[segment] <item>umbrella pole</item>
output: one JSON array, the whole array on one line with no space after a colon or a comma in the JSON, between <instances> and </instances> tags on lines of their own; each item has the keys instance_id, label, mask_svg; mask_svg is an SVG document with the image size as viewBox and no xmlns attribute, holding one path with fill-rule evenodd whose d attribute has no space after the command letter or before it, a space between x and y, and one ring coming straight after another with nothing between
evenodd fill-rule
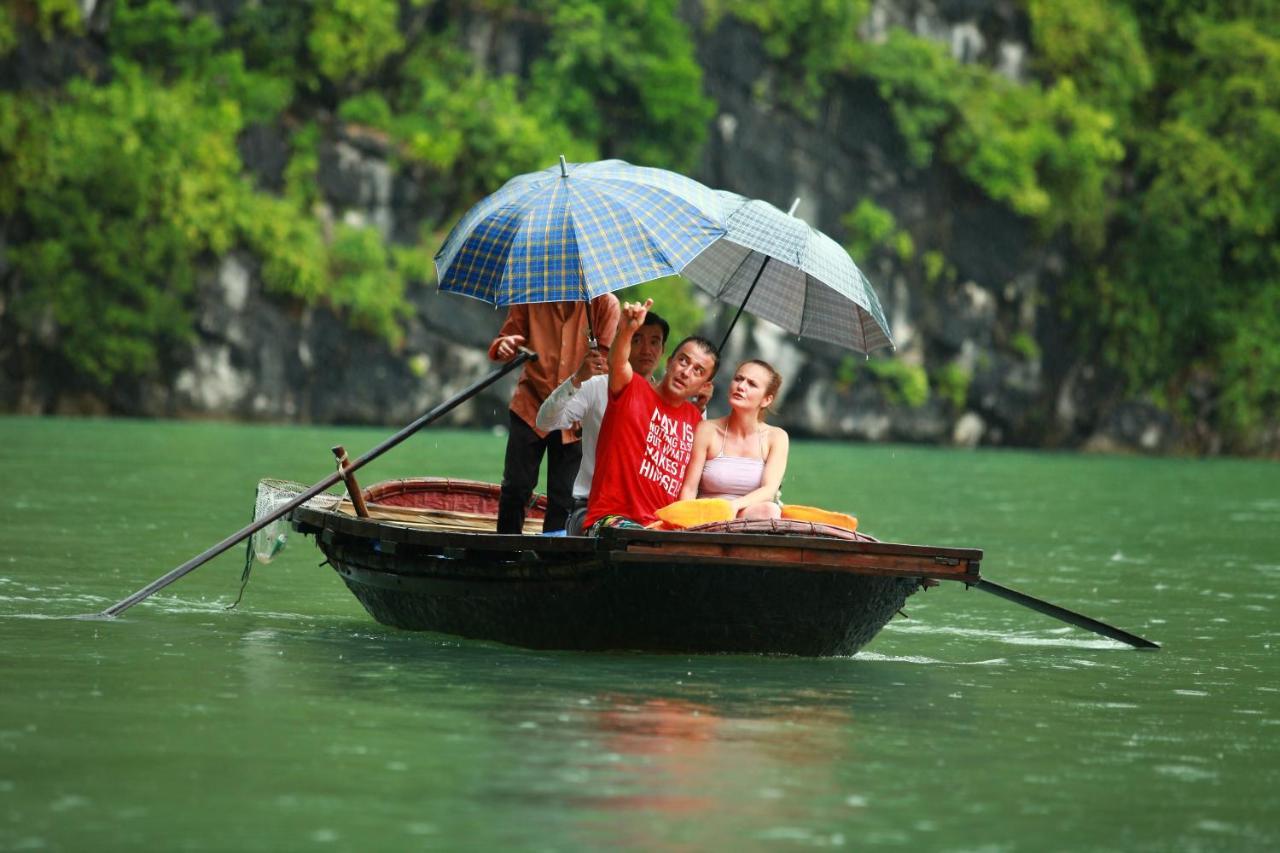
<instances>
[{"instance_id":1,"label":"umbrella pole","mask_svg":"<svg viewBox=\"0 0 1280 853\"><path fill-rule=\"evenodd\" d=\"M584 302L586 311L586 319L588 330L588 338L589 350L595 350L598 346L598 341L594 326L592 304L592 300L585 281L585 273L580 270L580 283L582 295L582 301ZM563 172L565 168L564 157L561 154L561 166ZM567 171L564 176L567 177Z\"/></svg>"},{"instance_id":2,"label":"umbrella pole","mask_svg":"<svg viewBox=\"0 0 1280 853\"><path fill-rule=\"evenodd\" d=\"M725 332L719 346L719 351L722 352L727 344L731 333L742 313L771 258L767 256L754 278L744 298L728 328Z\"/></svg>"},{"instance_id":3,"label":"umbrella pole","mask_svg":"<svg viewBox=\"0 0 1280 853\"><path fill-rule=\"evenodd\" d=\"M358 469L397 445L423 427L436 420L529 360L536 360L538 355L522 347L516 357L447 401L439 405L380 444L360 458L322 480L288 503L199 554L143 588L99 613L84 617L105 619L112 618L201 566L335 484L338 480L351 475Z\"/></svg>"}]
</instances>

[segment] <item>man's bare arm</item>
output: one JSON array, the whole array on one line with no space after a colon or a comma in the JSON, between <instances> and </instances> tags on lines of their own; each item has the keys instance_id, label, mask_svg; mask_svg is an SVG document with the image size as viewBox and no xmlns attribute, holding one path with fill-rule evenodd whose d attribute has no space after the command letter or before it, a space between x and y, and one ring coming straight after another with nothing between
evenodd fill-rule
<instances>
[{"instance_id":1,"label":"man's bare arm","mask_svg":"<svg viewBox=\"0 0 1280 853\"><path fill-rule=\"evenodd\" d=\"M611 397L618 395L632 380L634 373L629 361L633 335L643 324L653 300L648 298L644 303L627 303L623 305L616 338L609 351L609 393Z\"/></svg>"}]
</instances>

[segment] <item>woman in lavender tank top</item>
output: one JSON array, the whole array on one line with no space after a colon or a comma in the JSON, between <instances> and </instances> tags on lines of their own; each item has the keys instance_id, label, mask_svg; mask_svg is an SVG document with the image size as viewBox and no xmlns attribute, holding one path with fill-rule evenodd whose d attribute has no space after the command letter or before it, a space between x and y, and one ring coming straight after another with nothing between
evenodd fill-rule
<instances>
[{"instance_id":1,"label":"woman in lavender tank top","mask_svg":"<svg viewBox=\"0 0 1280 853\"><path fill-rule=\"evenodd\" d=\"M785 430L765 424L764 419L779 390L782 376L766 362L752 358L738 366L729 385L729 414L720 418L701 421L695 433L693 449L680 496L681 500L714 497L728 500L738 517L757 519L780 518L780 509L777 498L787 461L790 440Z\"/></svg>"}]
</instances>

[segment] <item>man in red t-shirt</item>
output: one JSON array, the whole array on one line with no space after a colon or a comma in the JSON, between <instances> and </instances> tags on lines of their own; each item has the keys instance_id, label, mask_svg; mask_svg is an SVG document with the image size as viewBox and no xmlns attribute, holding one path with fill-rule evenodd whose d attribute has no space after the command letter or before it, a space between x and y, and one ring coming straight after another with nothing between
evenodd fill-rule
<instances>
[{"instance_id":1,"label":"man in red t-shirt","mask_svg":"<svg viewBox=\"0 0 1280 853\"><path fill-rule=\"evenodd\" d=\"M682 340L668 360L662 381L655 387L629 365L632 335L640 328L653 301L624 304L616 339L609 353L609 400L599 433L596 463L584 526L644 526L656 520L655 511L678 498L692 450L694 431L703 413L689 401L715 376L720 358L713 343L696 335Z\"/></svg>"}]
</instances>

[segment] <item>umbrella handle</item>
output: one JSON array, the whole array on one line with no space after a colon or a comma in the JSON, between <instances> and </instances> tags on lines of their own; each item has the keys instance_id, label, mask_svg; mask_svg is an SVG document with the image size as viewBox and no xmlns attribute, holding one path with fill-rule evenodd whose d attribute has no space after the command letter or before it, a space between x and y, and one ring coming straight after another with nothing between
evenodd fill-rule
<instances>
[{"instance_id":1,"label":"umbrella handle","mask_svg":"<svg viewBox=\"0 0 1280 853\"><path fill-rule=\"evenodd\" d=\"M598 340L595 332L592 314L591 302L589 299L586 304L586 317L588 329L588 339L589 349L594 351L598 346Z\"/></svg>"}]
</instances>

